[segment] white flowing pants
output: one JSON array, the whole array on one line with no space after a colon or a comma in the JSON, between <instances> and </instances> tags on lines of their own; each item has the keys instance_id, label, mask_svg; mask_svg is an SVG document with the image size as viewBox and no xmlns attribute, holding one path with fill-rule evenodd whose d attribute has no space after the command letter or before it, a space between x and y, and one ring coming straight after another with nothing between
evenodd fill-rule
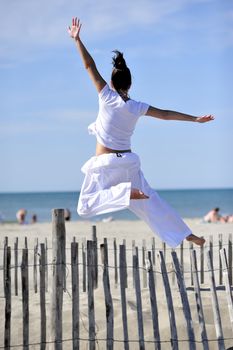
<instances>
[{"instance_id":1,"label":"white flowing pants","mask_svg":"<svg viewBox=\"0 0 233 350\"><path fill-rule=\"evenodd\" d=\"M176 212L151 188L144 177L140 167L140 158L134 153L112 153L92 157L83 165L82 171L85 175L84 181L81 190L77 209L79 216L88 218L92 216L116 211L128 208L148 224L152 231L171 247L175 247L181 243L183 239L192 233L191 231ZM136 188L143 191L150 199L131 200L130 197L131 188Z\"/></svg>"}]
</instances>

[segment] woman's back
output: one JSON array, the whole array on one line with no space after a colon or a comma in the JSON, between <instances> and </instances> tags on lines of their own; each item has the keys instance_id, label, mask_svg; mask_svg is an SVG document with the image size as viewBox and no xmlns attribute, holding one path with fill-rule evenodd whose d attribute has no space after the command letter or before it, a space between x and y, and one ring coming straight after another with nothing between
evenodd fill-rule
<instances>
[{"instance_id":1,"label":"woman's back","mask_svg":"<svg viewBox=\"0 0 233 350\"><path fill-rule=\"evenodd\" d=\"M88 127L89 133L96 135L98 142L108 148L115 150L125 150L131 148L131 137L134 131L138 118L146 113L149 107L148 104L129 99L126 101L115 91L111 89L107 83L99 94L99 111L97 120Z\"/></svg>"}]
</instances>

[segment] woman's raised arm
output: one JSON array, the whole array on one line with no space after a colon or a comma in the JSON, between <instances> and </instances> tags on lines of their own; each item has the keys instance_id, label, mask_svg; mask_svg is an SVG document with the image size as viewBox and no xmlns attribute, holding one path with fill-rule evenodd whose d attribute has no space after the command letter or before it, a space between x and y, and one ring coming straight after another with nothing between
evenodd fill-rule
<instances>
[{"instance_id":1,"label":"woman's raised arm","mask_svg":"<svg viewBox=\"0 0 233 350\"><path fill-rule=\"evenodd\" d=\"M198 117L174 111L168 110L164 110L156 108L152 106L150 106L147 111L146 115L149 116L165 120L172 120L185 121L189 121L203 123L208 122L214 120L214 117L211 115L206 115Z\"/></svg>"},{"instance_id":2,"label":"woman's raised arm","mask_svg":"<svg viewBox=\"0 0 233 350\"><path fill-rule=\"evenodd\" d=\"M78 50L83 61L84 65L88 72L90 77L94 84L98 92L100 92L106 84L106 82L102 77L98 71L95 64L94 60L85 47L80 38L80 32L82 25L79 19L77 21L77 18L73 18L72 21L72 25L68 27L68 31L71 38L73 38L76 43Z\"/></svg>"}]
</instances>

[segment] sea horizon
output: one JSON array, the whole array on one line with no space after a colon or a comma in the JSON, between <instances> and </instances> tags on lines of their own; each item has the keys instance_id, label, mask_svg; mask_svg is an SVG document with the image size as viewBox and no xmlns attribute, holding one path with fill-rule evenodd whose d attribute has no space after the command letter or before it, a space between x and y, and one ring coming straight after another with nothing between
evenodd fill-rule
<instances>
[{"instance_id":1,"label":"sea horizon","mask_svg":"<svg viewBox=\"0 0 233 350\"><path fill-rule=\"evenodd\" d=\"M70 190L22 190L4 191L0 191L0 194L27 194L33 193L31 194L44 193L69 193L80 192L81 189L76 189L78 190L72 189ZM159 192L160 191L182 191L209 190L233 190L233 187L196 187L190 188L192 187L188 188L156 188L155 190Z\"/></svg>"},{"instance_id":2,"label":"sea horizon","mask_svg":"<svg viewBox=\"0 0 233 350\"><path fill-rule=\"evenodd\" d=\"M19 209L23 208L27 210L27 222L30 222L32 215L36 214L39 222L47 222L51 221L51 210L54 208L68 208L71 212L71 220L84 220L78 216L76 209L80 192L77 190L75 191L57 191L5 192L0 192L0 220L3 222L16 222L16 213ZM233 214L233 188L204 188L202 189L163 189L156 190L160 196L170 204L179 214L182 218L201 218L210 210L215 207L219 207L221 215L228 215ZM118 220L134 220L139 219L130 211L126 209L119 211L103 215L99 215L91 218L91 221L99 221L107 219Z\"/></svg>"}]
</instances>

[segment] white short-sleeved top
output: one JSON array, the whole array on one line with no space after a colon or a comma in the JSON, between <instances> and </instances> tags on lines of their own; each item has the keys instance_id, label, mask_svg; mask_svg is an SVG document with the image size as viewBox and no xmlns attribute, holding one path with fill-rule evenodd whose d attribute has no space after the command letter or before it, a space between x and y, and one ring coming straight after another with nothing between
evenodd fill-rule
<instances>
[{"instance_id":1,"label":"white short-sleeved top","mask_svg":"<svg viewBox=\"0 0 233 350\"><path fill-rule=\"evenodd\" d=\"M89 133L95 135L99 143L108 148L116 150L126 150L131 148L131 137L134 131L137 121L140 116L145 115L149 107L148 104L129 99L126 103L117 92L111 89L107 83L99 94L99 112L96 121L88 126Z\"/></svg>"}]
</instances>

